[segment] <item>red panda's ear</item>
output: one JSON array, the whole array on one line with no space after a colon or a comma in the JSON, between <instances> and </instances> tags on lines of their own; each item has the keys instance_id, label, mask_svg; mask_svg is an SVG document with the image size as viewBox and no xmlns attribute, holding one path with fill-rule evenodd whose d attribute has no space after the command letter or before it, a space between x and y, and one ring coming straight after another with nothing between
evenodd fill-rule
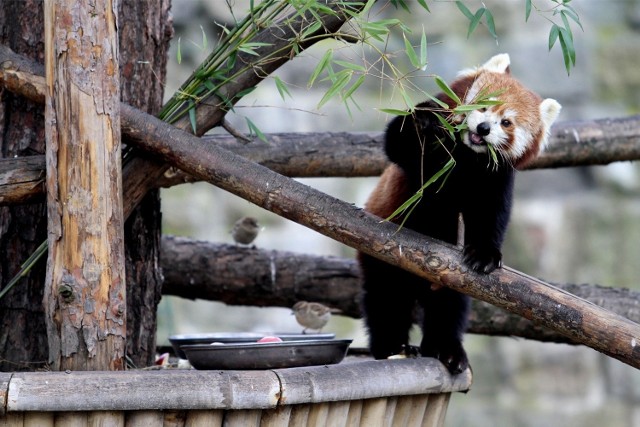
<instances>
[{"instance_id":1,"label":"red panda's ear","mask_svg":"<svg viewBox=\"0 0 640 427\"><path fill-rule=\"evenodd\" d=\"M540 103L540 114L543 122L546 129L549 130L551 126L557 118L560 112L562 107L557 101L553 99L547 98Z\"/></svg>"},{"instance_id":2,"label":"red panda's ear","mask_svg":"<svg viewBox=\"0 0 640 427\"><path fill-rule=\"evenodd\" d=\"M482 70L497 73L510 74L510 59L509 55L505 53L496 55L491 58L484 64L479 68Z\"/></svg>"}]
</instances>

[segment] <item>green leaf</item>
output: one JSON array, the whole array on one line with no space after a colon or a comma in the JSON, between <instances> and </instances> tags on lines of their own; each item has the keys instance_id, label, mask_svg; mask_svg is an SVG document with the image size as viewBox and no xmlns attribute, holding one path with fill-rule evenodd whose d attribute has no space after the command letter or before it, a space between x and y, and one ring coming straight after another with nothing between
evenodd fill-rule
<instances>
[{"instance_id":1,"label":"green leaf","mask_svg":"<svg viewBox=\"0 0 640 427\"><path fill-rule=\"evenodd\" d=\"M196 134L197 130L196 129L197 125L196 124L196 107L195 103L193 99L189 99L189 109L188 114L189 112L189 117L192 128L194 134Z\"/></svg>"},{"instance_id":2,"label":"green leaf","mask_svg":"<svg viewBox=\"0 0 640 427\"><path fill-rule=\"evenodd\" d=\"M318 21L308 27L307 28L302 34L300 37L300 40L304 40L311 35L317 32L321 27L322 23Z\"/></svg>"},{"instance_id":3,"label":"green leaf","mask_svg":"<svg viewBox=\"0 0 640 427\"><path fill-rule=\"evenodd\" d=\"M585 30L584 29L581 23L578 15L574 8L569 5L565 3L564 5L565 9L565 13L575 22L580 27L583 32Z\"/></svg>"},{"instance_id":4,"label":"green leaf","mask_svg":"<svg viewBox=\"0 0 640 427\"><path fill-rule=\"evenodd\" d=\"M551 50L559 36L559 28L557 25L553 24L550 30L549 37L548 46L549 50Z\"/></svg>"},{"instance_id":5,"label":"green leaf","mask_svg":"<svg viewBox=\"0 0 640 427\"><path fill-rule=\"evenodd\" d=\"M330 48L323 56L314 70L308 82L308 86L311 87L317 78L325 69L329 65L332 58L333 52Z\"/></svg>"},{"instance_id":6,"label":"green leaf","mask_svg":"<svg viewBox=\"0 0 640 427\"><path fill-rule=\"evenodd\" d=\"M458 96L457 95L441 77L437 76L434 77L436 83L444 93L448 96L457 104L461 104L461 102Z\"/></svg>"},{"instance_id":7,"label":"green leaf","mask_svg":"<svg viewBox=\"0 0 640 427\"><path fill-rule=\"evenodd\" d=\"M452 140L455 140L455 134L456 130L448 120L441 115L439 114L435 114L436 118L440 121L441 125L448 131L449 135Z\"/></svg>"},{"instance_id":8,"label":"green leaf","mask_svg":"<svg viewBox=\"0 0 640 427\"><path fill-rule=\"evenodd\" d=\"M345 100L351 97L354 92L363 84L366 78L366 76L364 75L360 75L360 76L352 86L343 94L342 98Z\"/></svg>"},{"instance_id":9,"label":"green leaf","mask_svg":"<svg viewBox=\"0 0 640 427\"><path fill-rule=\"evenodd\" d=\"M285 94L292 98L292 97L286 85L278 76L274 76L276 87L280 95L283 100L286 100L285 95Z\"/></svg>"},{"instance_id":10,"label":"green leaf","mask_svg":"<svg viewBox=\"0 0 640 427\"><path fill-rule=\"evenodd\" d=\"M474 19L474 15L467 7L462 1L456 1L456 4L459 10L470 20Z\"/></svg>"},{"instance_id":11,"label":"green leaf","mask_svg":"<svg viewBox=\"0 0 640 427\"><path fill-rule=\"evenodd\" d=\"M475 14L471 20L469 26L467 36L468 39L470 36L475 30L486 10L485 8L480 8Z\"/></svg>"},{"instance_id":12,"label":"green leaf","mask_svg":"<svg viewBox=\"0 0 640 427\"><path fill-rule=\"evenodd\" d=\"M255 134L258 138L266 143L268 143L268 141L266 137L262 131L247 117L245 117L248 126L251 134Z\"/></svg>"},{"instance_id":13,"label":"green leaf","mask_svg":"<svg viewBox=\"0 0 640 427\"><path fill-rule=\"evenodd\" d=\"M349 70L345 70L345 72L341 72L337 73L332 85L327 91L318 104L317 108L320 108L333 97L339 93L349 82L352 76L353 72Z\"/></svg>"},{"instance_id":14,"label":"green leaf","mask_svg":"<svg viewBox=\"0 0 640 427\"><path fill-rule=\"evenodd\" d=\"M201 30L202 34L202 48L203 50L207 50L208 46L208 42L206 34L202 25L200 25Z\"/></svg>"},{"instance_id":15,"label":"green leaf","mask_svg":"<svg viewBox=\"0 0 640 427\"><path fill-rule=\"evenodd\" d=\"M527 22L530 16L532 7L532 0L526 0L525 3L525 22Z\"/></svg>"},{"instance_id":16,"label":"green leaf","mask_svg":"<svg viewBox=\"0 0 640 427\"><path fill-rule=\"evenodd\" d=\"M179 37L178 40L177 52L176 55L178 64L181 64L182 57L181 50L181 37Z\"/></svg>"},{"instance_id":17,"label":"green leaf","mask_svg":"<svg viewBox=\"0 0 640 427\"><path fill-rule=\"evenodd\" d=\"M413 47L407 38L403 33L404 42L405 46L405 52L407 55L412 65L416 68L421 68L421 65L418 57Z\"/></svg>"},{"instance_id":18,"label":"green leaf","mask_svg":"<svg viewBox=\"0 0 640 427\"><path fill-rule=\"evenodd\" d=\"M407 116L412 114L412 111L395 109L387 108L382 108L378 110L380 111L389 114L393 115L402 116Z\"/></svg>"},{"instance_id":19,"label":"green leaf","mask_svg":"<svg viewBox=\"0 0 640 427\"><path fill-rule=\"evenodd\" d=\"M419 5L423 7L426 11L430 13L430 10L425 0L418 0Z\"/></svg>"},{"instance_id":20,"label":"green leaf","mask_svg":"<svg viewBox=\"0 0 640 427\"><path fill-rule=\"evenodd\" d=\"M488 31L489 31L493 38L497 40L498 38L495 28L495 25L493 16L489 9L485 9L485 13L484 13L486 21Z\"/></svg>"},{"instance_id":21,"label":"green leaf","mask_svg":"<svg viewBox=\"0 0 640 427\"><path fill-rule=\"evenodd\" d=\"M339 65L345 68L353 70L358 72L365 73L366 73L366 69L364 66L346 61L339 60L335 60L334 63Z\"/></svg>"},{"instance_id":22,"label":"green leaf","mask_svg":"<svg viewBox=\"0 0 640 427\"><path fill-rule=\"evenodd\" d=\"M421 68L425 68L426 67L428 62L427 53L427 43L426 34L423 27L423 29L421 38L420 49L420 60Z\"/></svg>"}]
</instances>

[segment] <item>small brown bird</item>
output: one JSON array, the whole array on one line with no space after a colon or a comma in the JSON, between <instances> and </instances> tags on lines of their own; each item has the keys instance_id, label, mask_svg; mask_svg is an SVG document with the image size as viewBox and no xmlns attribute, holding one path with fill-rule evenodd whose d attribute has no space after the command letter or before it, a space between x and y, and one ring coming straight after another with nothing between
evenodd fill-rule
<instances>
[{"instance_id":1,"label":"small brown bird","mask_svg":"<svg viewBox=\"0 0 640 427\"><path fill-rule=\"evenodd\" d=\"M340 310L332 309L320 303L303 301L298 301L292 308L292 314L294 314L297 321L300 325L304 327L302 333L305 333L307 329L310 329L320 331L327 323L330 319L332 313L338 313Z\"/></svg>"},{"instance_id":2,"label":"small brown bird","mask_svg":"<svg viewBox=\"0 0 640 427\"><path fill-rule=\"evenodd\" d=\"M252 217L243 217L236 222L231 232L232 237L237 244L246 245L250 245L255 239L260 231L260 227L256 219Z\"/></svg>"}]
</instances>

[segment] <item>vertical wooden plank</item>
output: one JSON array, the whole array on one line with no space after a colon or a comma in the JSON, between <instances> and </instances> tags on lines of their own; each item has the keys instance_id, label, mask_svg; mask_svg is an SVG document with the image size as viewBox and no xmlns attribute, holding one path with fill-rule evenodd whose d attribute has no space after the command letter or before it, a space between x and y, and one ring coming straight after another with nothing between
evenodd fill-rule
<instances>
[{"instance_id":1,"label":"vertical wooden plank","mask_svg":"<svg viewBox=\"0 0 640 427\"><path fill-rule=\"evenodd\" d=\"M184 427L186 418L186 411L176 410L172 410L168 411L164 411L163 423L163 427Z\"/></svg>"},{"instance_id":2,"label":"vertical wooden plank","mask_svg":"<svg viewBox=\"0 0 640 427\"><path fill-rule=\"evenodd\" d=\"M421 427L419 426L423 425L425 412L428 408L429 396L431 395L415 395L412 399L412 404L407 423L408 426Z\"/></svg>"},{"instance_id":3,"label":"vertical wooden plank","mask_svg":"<svg viewBox=\"0 0 640 427\"><path fill-rule=\"evenodd\" d=\"M55 414L54 421L54 427L87 427L87 413L83 412L60 412Z\"/></svg>"},{"instance_id":4,"label":"vertical wooden plank","mask_svg":"<svg viewBox=\"0 0 640 427\"><path fill-rule=\"evenodd\" d=\"M24 412L24 427L54 427L54 414L51 412Z\"/></svg>"},{"instance_id":5,"label":"vertical wooden plank","mask_svg":"<svg viewBox=\"0 0 640 427\"><path fill-rule=\"evenodd\" d=\"M164 417L162 411L158 410L154 411L130 411L125 414L125 427L162 427L164 422Z\"/></svg>"},{"instance_id":6,"label":"vertical wooden plank","mask_svg":"<svg viewBox=\"0 0 640 427\"><path fill-rule=\"evenodd\" d=\"M24 420L23 413L8 413L10 414L0 415L0 427L24 427Z\"/></svg>"},{"instance_id":7,"label":"vertical wooden plank","mask_svg":"<svg viewBox=\"0 0 640 427\"><path fill-rule=\"evenodd\" d=\"M292 405L292 408L290 416L290 427L306 427L308 419L309 412L311 405L305 404L298 404L296 405Z\"/></svg>"},{"instance_id":8,"label":"vertical wooden plank","mask_svg":"<svg viewBox=\"0 0 640 427\"><path fill-rule=\"evenodd\" d=\"M383 422L387 404L387 398L376 398L374 399L366 399L363 403L360 425L363 427L383 427Z\"/></svg>"},{"instance_id":9,"label":"vertical wooden plank","mask_svg":"<svg viewBox=\"0 0 640 427\"><path fill-rule=\"evenodd\" d=\"M73 0L45 0L45 65L47 86L45 112L46 157L47 169L48 249L47 277L44 294L45 319L49 345L49 361L54 370L123 370L126 338L126 301L120 137L120 89L118 59L117 16L117 2L110 0L77 1Z\"/></svg>"},{"instance_id":10,"label":"vertical wooden plank","mask_svg":"<svg viewBox=\"0 0 640 427\"><path fill-rule=\"evenodd\" d=\"M187 416L185 424L185 427L218 427L222 426L224 414L224 410L192 410L187 412Z\"/></svg>"},{"instance_id":11,"label":"vertical wooden plank","mask_svg":"<svg viewBox=\"0 0 640 427\"><path fill-rule=\"evenodd\" d=\"M342 427L347 425L348 416L350 407L350 401L339 401L337 402L333 402L329 404L329 409L327 419L327 426L334 427Z\"/></svg>"},{"instance_id":12,"label":"vertical wooden plank","mask_svg":"<svg viewBox=\"0 0 640 427\"><path fill-rule=\"evenodd\" d=\"M394 415L399 397L395 396L386 398L386 407L383 420L382 421L382 425L385 427L392 427Z\"/></svg>"},{"instance_id":13,"label":"vertical wooden plank","mask_svg":"<svg viewBox=\"0 0 640 427\"><path fill-rule=\"evenodd\" d=\"M402 396L397 399L396 405L391 425L393 427L413 427L408 424L409 416L410 416L413 404L414 403L413 396Z\"/></svg>"},{"instance_id":14,"label":"vertical wooden plank","mask_svg":"<svg viewBox=\"0 0 640 427\"><path fill-rule=\"evenodd\" d=\"M422 427L443 427L451 394L452 393L441 393L439 394L435 394L427 395L428 400L422 423Z\"/></svg>"},{"instance_id":15,"label":"vertical wooden plank","mask_svg":"<svg viewBox=\"0 0 640 427\"><path fill-rule=\"evenodd\" d=\"M350 401L349 410L346 425L348 427L357 427L361 425L361 417L362 413L363 401L361 400L357 400L355 401Z\"/></svg>"},{"instance_id":16,"label":"vertical wooden plank","mask_svg":"<svg viewBox=\"0 0 640 427\"><path fill-rule=\"evenodd\" d=\"M261 410L257 410L236 410L226 411L222 426L226 427L260 427Z\"/></svg>"},{"instance_id":17,"label":"vertical wooden plank","mask_svg":"<svg viewBox=\"0 0 640 427\"><path fill-rule=\"evenodd\" d=\"M285 406L281 406L275 409L267 410L262 410L262 419L261 417L260 427L286 427L290 425L290 421L292 409L292 405L287 405Z\"/></svg>"},{"instance_id":18,"label":"vertical wooden plank","mask_svg":"<svg viewBox=\"0 0 640 427\"><path fill-rule=\"evenodd\" d=\"M88 413L88 427L125 427L125 416L124 411L93 411Z\"/></svg>"},{"instance_id":19,"label":"vertical wooden plank","mask_svg":"<svg viewBox=\"0 0 640 427\"><path fill-rule=\"evenodd\" d=\"M320 403L312 404L309 410L307 425L310 427L322 427L327 426L327 419L329 408L329 403L324 402Z\"/></svg>"}]
</instances>

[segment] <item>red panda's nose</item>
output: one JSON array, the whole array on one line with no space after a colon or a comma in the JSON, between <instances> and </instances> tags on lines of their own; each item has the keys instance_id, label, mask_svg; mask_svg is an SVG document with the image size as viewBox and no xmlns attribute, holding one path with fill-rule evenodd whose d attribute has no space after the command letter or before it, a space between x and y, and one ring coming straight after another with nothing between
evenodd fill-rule
<instances>
[{"instance_id":1,"label":"red panda's nose","mask_svg":"<svg viewBox=\"0 0 640 427\"><path fill-rule=\"evenodd\" d=\"M476 132L477 133L482 136L485 136L489 134L491 130L491 126L490 123L486 122L481 122L481 123L477 125Z\"/></svg>"}]
</instances>

